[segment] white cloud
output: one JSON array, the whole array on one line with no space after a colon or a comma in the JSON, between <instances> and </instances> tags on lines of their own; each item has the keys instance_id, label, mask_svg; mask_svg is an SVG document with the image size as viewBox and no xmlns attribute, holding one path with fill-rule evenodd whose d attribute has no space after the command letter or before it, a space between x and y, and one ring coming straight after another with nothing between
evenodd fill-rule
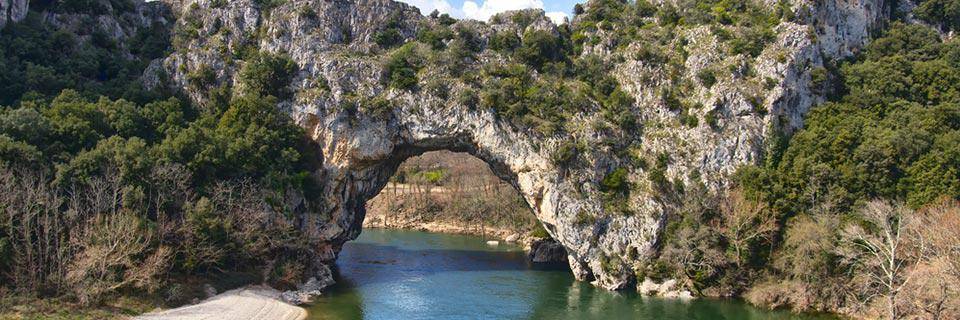
<instances>
[{"instance_id":1,"label":"white cloud","mask_svg":"<svg viewBox=\"0 0 960 320\"><path fill-rule=\"evenodd\" d=\"M458 9L454 7L446 0L399 0L400 2L404 2L415 6L419 8L422 14L427 15L436 10L442 13L446 13L458 17L462 16L462 12Z\"/></svg>"},{"instance_id":2,"label":"white cloud","mask_svg":"<svg viewBox=\"0 0 960 320\"><path fill-rule=\"evenodd\" d=\"M569 17L567 13L563 12L546 12L546 16L552 20L555 24L559 25L565 23L566 21Z\"/></svg>"},{"instance_id":3,"label":"white cloud","mask_svg":"<svg viewBox=\"0 0 960 320\"><path fill-rule=\"evenodd\" d=\"M505 11L527 9L531 8L544 9L544 4L542 0L487 0L465 1L461 8L457 8L452 5L446 0L399 0L418 7L423 14L428 14L434 10L459 18L465 18L486 21L495 14ZM563 12L548 12L547 16L557 24L563 23L568 16Z\"/></svg>"}]
</instances>

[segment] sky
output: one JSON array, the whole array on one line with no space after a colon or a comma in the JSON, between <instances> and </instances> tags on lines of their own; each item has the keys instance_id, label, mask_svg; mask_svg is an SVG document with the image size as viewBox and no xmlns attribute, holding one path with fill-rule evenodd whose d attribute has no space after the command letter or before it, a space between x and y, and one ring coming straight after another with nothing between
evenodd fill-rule
<instances>
[{"instance_id":1,"label":"sky","mask_svg":"<svg viewBox=\"0 0 960 320\"><path fill-rule=\"evenodd\" d=\"M559 24L566 18L571 17L574 5L586 0L398 0L418 7L425 16L434 10L438 10L442 13L447 13L456 18L465 18L486 21L494 14L505 11L532 8L538 8L543 9L547 12L547 16Z\"/></svg>"}]
</instances>

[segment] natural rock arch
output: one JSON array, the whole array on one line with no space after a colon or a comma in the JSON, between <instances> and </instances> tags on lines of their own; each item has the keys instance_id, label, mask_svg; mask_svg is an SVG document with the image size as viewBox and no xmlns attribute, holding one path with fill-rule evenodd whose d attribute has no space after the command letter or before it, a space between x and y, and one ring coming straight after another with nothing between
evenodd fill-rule
<instances>
[{"instance_id":1,"label":"natural rock arch","mask_svg":"<svg viewBox=\"0 0 960 320\"><path fill-rule=\"evenodd\" d=\"M706 107L688 110L694 116L705 120L691 126L681 122L682 115L663 100L660 89L668 82L663 68L628 54L619 54L605 42L582 47L582 55L594 55L614 64L609 72L624 92L636 101L627 110L643 122L641 133L627 133L594 128L591 124L604 121L597 107L576 111L563 133L544 136L500 118L494 112L454 98L467 91L481 89L482 84L450 78L442 66L419 71L421 79L435 78L448 82L449 96L389 88L384 82L384 62L389 51L376 46L374 39L381 26L391 24L405 41L412 41L421 27L437 24L410 6L389 0L292 0L264 10L253 0L230 1L217 7L205 0L164 0L180 17L178 25L197 29L198 36L182 43L170 57L153 62L143 81L148 85L161 85L161 74L167 74L173 87L182 88L194 101L205 101L205 91L191 89L190 72L202 69L213 70L217 84L239 85L237 74L244 62L227 54L245 48L288 55L300 68L289 87L294 95L279 104L319 146L322 162L315 175L323 190L321 214L307 214L304 233L316 244L320 258L332 262L343 244L359 235L366 201L378 193L403 160L420 152L444 149L469 152L489 164L497 175L516 186L548 231L567 249L572 270L579 280L596 279L596 284L609 289L623 288L635 280L635 269L657 252L655 248L667 213L676 205L658 195L649 169L631 163L633 157L649 161L664 153L672 157L657 174L673 183L703 183L713 193L725 189L729 175L741 164L757 163L766 150L766 138L778 130L790 131L802 125L804 114L823 99L811 85L811 70L824 67L824 60L847 56L866 43L870 30L890 14L884 0L855 1L788 0L801 19L778 24L774 37L758 56L723 56L721 42L704 25L678 28L685 40L677 43L687 54L681 78L696 79L700 71L751 65L757 77L742 75L725 78L711 86L695 85L685 98ZM531 30L559 34L558 28L541 12L527 11L524 26L505 18L489 24L472 21L457 21L457 26L474 29L482 46L497 32L512 31L519 35ZM628 168L628 178L636 187L625 201L632 214L607 212L599 186L602 179L617 168ZM356 106L355 97L379 97L390 103L388 110L362 110ZM575 164L554 161L562 146L575 141L584 147L575 149ZM468 68L504 60L501 54L483 48ZM608 141L628 138L639 143L630 150L614 149ZM632 44L624 50L641 50Z\"/></svg>"},{"instance_id":2,"label":"natural rock arch","mask_svg":"<svg viewBox=\"0 0 960 320\"><path fill-rule=\"evenodd\" d=\"M489 112L471 111L465 108L453 107L424 110L420 114L409 113L403 107L389 120L347 125L337 116L322 121L308 114L309 123L316 123L313 129L313 138L321 146L325 169L324 184L327 188L328 198L326 202L340 204L329 208L336 224L326 226L324 232L331 235L331 252L337 252L343 243L356 238L360 233L365 211L365 203L379 193L403 161L410 157L430 151L445 150L468 153L487 163L495 174L518 189L538 219L552 235L568 249L570 266L579 280L594 279L594 268L599 268L597 242L603 241L612 246L636 248L637 252L647 252L652 249L654 237L659 225L654 218L628 217L617 227L629 229L634 237L621 235L617 232L609 233L617 237L606 236L595 227L574 221L582 211L593 213L601 210L599 200L590 197L591 191L580 192L560 166L553 165L544 151L536 149L531 137L516 130L509 124ZM626 279L613 278L601 283L611 288L626 286Z\"/></svg>"}]
</instances>

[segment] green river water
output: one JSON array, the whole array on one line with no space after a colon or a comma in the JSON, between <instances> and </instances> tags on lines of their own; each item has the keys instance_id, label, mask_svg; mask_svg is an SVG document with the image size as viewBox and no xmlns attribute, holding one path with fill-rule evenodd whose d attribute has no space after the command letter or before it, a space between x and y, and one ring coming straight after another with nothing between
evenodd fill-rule
<instances>
[{"instance_id":1,"label":"green river water","mask_svg":"<svg viewBox=\"0 0 960 320\"><path fill-rule=\"evenodd\" d=\"M337 262L336 275L337 284L309 307L310 319L731 319L834 319L827 316L798 315L787 312L774 312L758 309L736 300L699 299L688 301L643 297L631 292L609 292L575 280L565 268L532 266L528 263L521 248L512 245L488 246L481 237L407 231L368 229L356 240L346 244Z\"/></svg>"}]
</instances>

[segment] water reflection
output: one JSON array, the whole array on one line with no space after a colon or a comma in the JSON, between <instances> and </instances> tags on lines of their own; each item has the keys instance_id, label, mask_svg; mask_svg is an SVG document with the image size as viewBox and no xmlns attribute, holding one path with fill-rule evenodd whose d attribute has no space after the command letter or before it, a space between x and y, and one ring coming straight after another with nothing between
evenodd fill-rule
<instances>
[{"instance_id":1,"label":"water reflection","mask_svg":"<svg viewBox=\"0 0 960 320\"><path fill-rule=\"evenodd\" d=\"M574 280L568 270L561 267L534 267L527 262L520 248L513 246L488 247L481 238L406 231L365 230L361 238L346 245L334 271L338 284L309 308L311 319L814 319L781 312L766 312L732 300L699 300L687 301L644 298L632 292L611 293Z\"/></svg>"}]
</instances>

